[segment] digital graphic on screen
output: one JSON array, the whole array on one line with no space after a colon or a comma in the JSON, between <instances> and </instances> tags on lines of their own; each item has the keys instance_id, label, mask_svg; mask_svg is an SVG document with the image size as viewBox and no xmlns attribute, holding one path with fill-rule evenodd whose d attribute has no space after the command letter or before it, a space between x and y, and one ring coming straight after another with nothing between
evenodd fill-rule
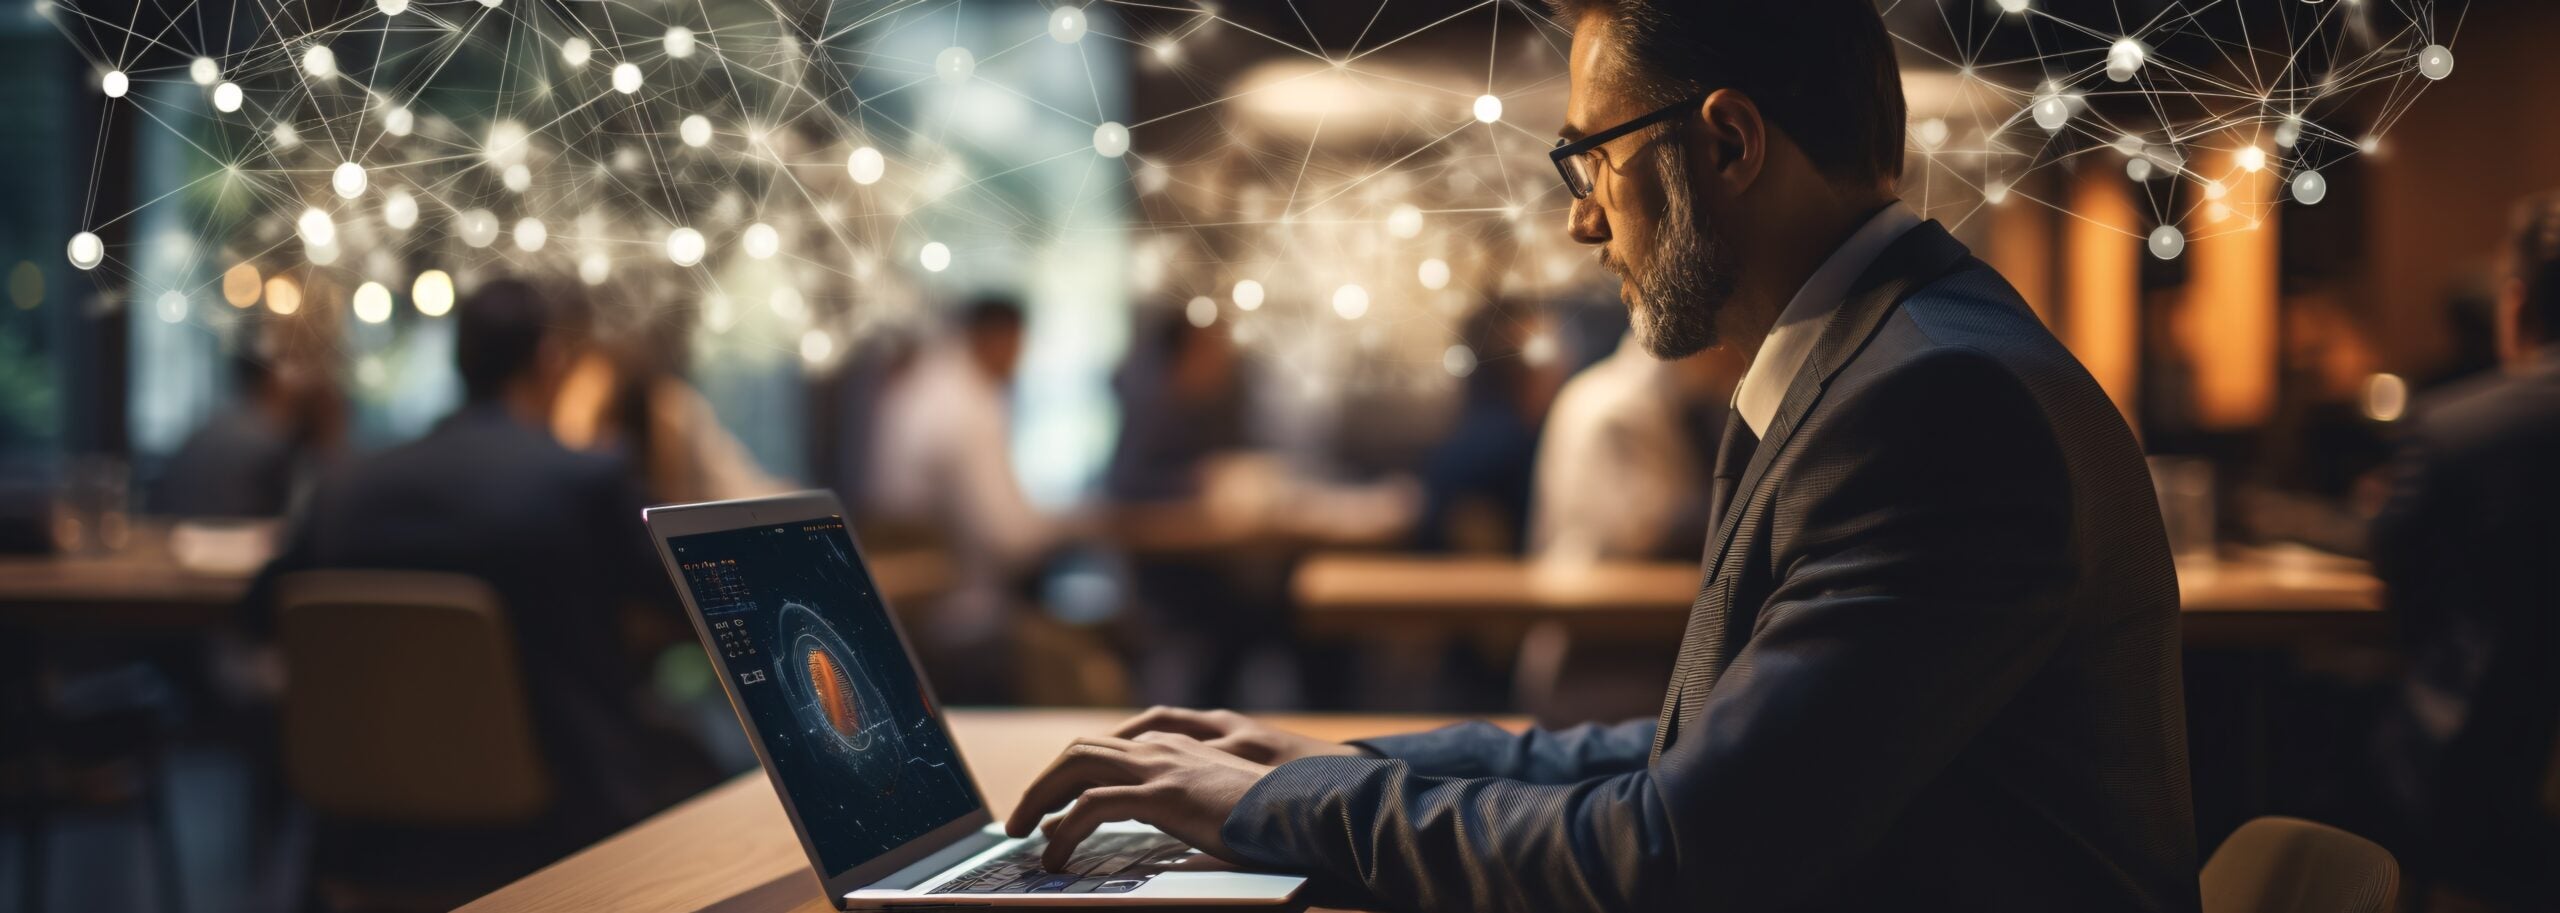
<instances>
[{"instance_id":1,"label":"digital graphic on screen","mask_svg":"<svg viewBox=\"0 0 2560 913\"><path fill-rule=\"evenodd\" d=\"M981 804L868 576L857 564L842 520L832 518L672 538L671 547L712 638L712 649L734 687L829 876L857 866L958 818Z\"/></svg>"}]
</instances>

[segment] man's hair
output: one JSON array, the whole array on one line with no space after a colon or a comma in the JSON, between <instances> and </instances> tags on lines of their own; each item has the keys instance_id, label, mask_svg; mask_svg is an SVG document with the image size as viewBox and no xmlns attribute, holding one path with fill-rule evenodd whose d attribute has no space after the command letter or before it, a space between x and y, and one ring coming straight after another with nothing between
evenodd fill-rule
<instances>
[{"instance_id":1,"label":"man's hair","mask_svg":"<svg viewBox=\"0 0 2560 913\"><path fill-rule=\"evenodd\" d=\"M1753 101L1767 121L1791 139L1823 174L1837 181L1868 182L1901 175L1906 111L1892 39L1871 0L1548 0L1558 19L1570 26L1586 15L1608 20L1611 39L1630 71L1626 88L1655 107L1718 88L1736 89Z\"/></svg>"},{"instance_id":2,"label":"man's hair","mask_svg":"<svg viewBox=\"0 0 2560 913\"><path fill-rule=\"evenodd\" d=\"M543 339L561 328L573 310L554 298L557 290L545 290L523 280L508 278L489 281L471 292L456 308L455 363L469 402L485 402L502 394L508 385L534 369Z\"/></svg>"},{"instance_id":3,"label":"man's hair","mask_svg":"<svg viewBox=\"0 0 2560 913\"><path fill-rule=\"evenodd\" d=\"M2515 207L2510 241L2514 275L2524 287L2524 309L2545 338L2560 335L2560 191L2547 191L2522 199Z\"/></svg>"},{"instance_id":4,"label":"man's hair","mask_svg":"<svg viewBox=\"0 0 2560 913\"><path fill-rule=\"evenodd\" d=\"M1020 331L1025 323L1025 312L1019 301L1004 295L984 295L970 301L959 311L957 323L963 331L972 334L989 330Z\"/></svg>"}]
</instances>

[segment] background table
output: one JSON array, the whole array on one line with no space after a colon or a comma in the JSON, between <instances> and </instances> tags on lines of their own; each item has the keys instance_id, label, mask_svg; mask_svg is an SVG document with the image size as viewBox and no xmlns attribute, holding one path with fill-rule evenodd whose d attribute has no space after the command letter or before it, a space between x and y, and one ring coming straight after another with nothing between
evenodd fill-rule
<instances>
[{"instance_id":1,"label":"background table","mask_svg":"<svg viewBox=\"0 0 2560 913\"><path fill-rule=\"evenodd\" d=\"M464 907L462 913L561 913L609 910L615 913L821 913L832 911L764 773L757 770L734 779ZM1129 714L1123 711L953 710L947 720L999 822L1029 782L1076 736L1102 733ZM1453 722L1450 718L1402 716L1276 715L1266 718L1274 724L1323 738L1341 740L1428 728Z\"/></svg>"},{"instance_id":2,"label":"background table","mask_svg":"<svg viewBox=\"0 0 2560 913\"><path fill-rule=\"evenodd\" d=\"M1455 558L1402 555L1329 555L1308 559L1293 579L1302 632L1328 638L1515 635L1541 623L1562 623L1582 638L1644 642L1680 637L1700 582L1698 565L1685 562L1610 562L1564 565L1500 558ZM2381 587L2361 561L2275 548L2228 552L2221 561L2180 567L2180 587L2186 642L2200 646L2258 646L2370 636L2382 632Z\"/></svg>"},{"instance_id":3,"label":"background table","mask_svg":"<svg viewBox=\"0 0 2560 913\"><path fill-rule=\"evenodd\" d=\"M0 627L84 630L165 630L212 627L230 621L252 578L250 571L214 572L183 569L170 553L166 524L136 523L126 548L110 553L0 556Z\"/></svg>"}]
</instances>

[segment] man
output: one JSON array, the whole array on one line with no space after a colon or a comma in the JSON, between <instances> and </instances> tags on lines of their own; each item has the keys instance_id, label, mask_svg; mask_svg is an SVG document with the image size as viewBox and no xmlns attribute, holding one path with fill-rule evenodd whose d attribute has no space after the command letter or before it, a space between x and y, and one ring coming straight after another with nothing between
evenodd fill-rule
<instances>
[{"instance_id":1,"label":"man","mask_svg":"<svg viewBox=\"0 0 2560 913\"><path fill-rule=\"evenodd\" d=\"M1562 4L1575 29L1562 164L1575 196L1568 229L1619 275L1637 337L1656 357L1677 358L1722 343L1752 354L1712 475L1720 506L1677 668L1657 721L1514 735L1484 724L1344 746L1315 743L1229 715L1160 710L1072 748L1029 789L1008 825L1019 834L1072 797L1082 800L1047 825L1054 862L1103 819L1138 818L1239 863L1303 872L1356 903L1423 910L2193 910L2199 906L2184 747L2175 580L2141 454L2114 406L1994 272L1894 200L1904 114L1890 41L1870 0L1586 2Z\"/></svg>"},{"instance_id":2,"label":"man","mask_svg":"<svg viewBox=\"0 0 2560 913\"><path fill-rule=\"evenodd\" d=\"M936 604L916 633L943 698L967 704L1010 700L1009 664L1000 660L1012 619L1006 610L1017 579L1042 560L1063 536L1059 523L1032 504L1022 489L1012 461L1009 394L1024 344L1024 313L1017 301L989 296L970 303L955 318L951 337L931 344L888 387L879 406L863 503L873 518L928 531L952 551L960 585Z\"/></svg>"},{"instance_id":3,"label":"man","mask_svg":"<svg viewBox=\"0 0 2560 913\"><path fill-rule=\"evenodd\" d=\"M421 438L359 460L322 479L292 526L283 550L253 584L249 605L270 612L277 578L309 569L400 569L461 573L486 581L500 596L519 647L529 699L560 793L559 828L574 833L610 832L704 786L710 773L692 747L647 724L640 700L641 673L621 649L625 606L644 602L674 610L637 513L644 503L616 460L567 450L548 431L555 393L573 361L575 314L542 288L502 278L479 287L455 308L454 356L466 401Z\"/></svg>"},{"instance_id":4,"label":"man","mask_svg":"<svg viewBox=\"0 0 2560 913\"><path fill-rule=\"evenodd\" d=\"M2441 888L2469 895L2483 909L2545 910L2560 906L2560 876L2550 863L2560 856L2560 796L2545 798L2545 789L2560 788L2560 565L2552 562L2560 539L2560 478L2552 472L2553 454L2560 454L2560 193L2545 193L2519 204L2497 305L2496 326L2503 371L2431 396L2418 412L2393 471L2392 497L2372 528L2374 561L2400 625L2412 668L2398 704L2386 718L2381 741L2393 799L2418 826L2426 844L2411 867Z\"/></svg>"}]
</instances>

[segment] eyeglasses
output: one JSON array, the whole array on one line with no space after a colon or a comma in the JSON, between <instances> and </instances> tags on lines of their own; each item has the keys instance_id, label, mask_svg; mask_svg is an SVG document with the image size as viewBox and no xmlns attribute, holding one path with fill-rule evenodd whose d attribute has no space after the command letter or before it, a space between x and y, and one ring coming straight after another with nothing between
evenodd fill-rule
<instances>
[{"instance_id":1,"label":"eyeglasses","mask_svg":"<svg viewBox=\"0 0 2560 913\"><path fill-rule=\"evenodd\" d=\"M1615 139L1695 110L1704 102L1707 93L1700 93L1615 126L1576 140L1559 139L1550 156L1569 191L1575 199L1587 199L1592 192L1598 175L1605 166L1603 145Z\"/></svg>"}]
</instances>

